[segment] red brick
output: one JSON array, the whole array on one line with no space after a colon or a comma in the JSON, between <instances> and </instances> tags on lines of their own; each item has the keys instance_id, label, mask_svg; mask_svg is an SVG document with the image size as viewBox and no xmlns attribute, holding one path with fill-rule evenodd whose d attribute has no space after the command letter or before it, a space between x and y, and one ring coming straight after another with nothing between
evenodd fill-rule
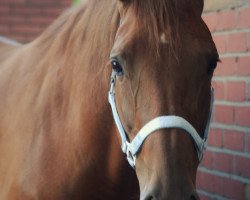
<instances>
[{"instance_id":1,"label":"red brick","mask_svg":"<svg viewBox=\"0 0 250 200\"><path fill-rule=\"evenodd\" d=\"M0 24L10 24L8 25L15 26L17 24L25 24L26 22L26 21L25 17L15 16L0 16Z\"/></svg>"},{"instance_id":2,"label":"red brick","mask_svg":"<svg viewBox=\"0 0 250 200\"><path fill-rule=\"evenodd\" d=\"M221 54L226 52L226 39L225 35L215 35L214 34L213 39L215 43L219 53Z\"/></svg>"},{"instance_id":3,"label":"red brick","mask_svg":"<svg viewBox=\"0 0 250 200\"><path fill-rule=\"evenodd\" d=\"M248 200L250 199L250 184L247 184L245 187L245 199Z\"/></svg>"},{"instance_id":4,"label":"red brick","mask_svg":"<svg viewBox=\"0 0 250 200\"><path fill-rule=\"evenodd\" d=\"M222 147L223 143L222 139L223 137L223 131L220 129L210 129L208 141L208 145L211 146L218 147Z\"/></svg>"},{"instance_id":5,"label":"red brick","mask_svg":"<svg viewBox=\"0 0 250 200\"><path fill-rule=\"evenodd\" d=\"M250 50L250 33L249 31L246 35L247 39L247 41L248 53Z\"/></svg>"},{"instance_id":6,"label":"red brick","mask_svg":"<svg viewBox=\"0 0 250 200\"><path fill-rule=\"evenodd\" d=\"M9 14L9 6L7 5L1 5L0 8L0 14L1 16L5 16Z\"/></svg>"},{"instance_id":7,"label":"red brick","mask_svg":"<svg viewBox=\"0 0 250 200\"><path fill-rule=\"evenodd\" d=\"M225 98L225 91L224 82L220 81L214 81L212 85L214 89L215 97L216 100L224 100Z\"/></svg>"},{"instance_id":8,"label":"red brick","mask_svg":"<svg viewBox=\"0 0 250 200\"><path fill-rule=\"evenodd\" d=\"M249 28L250 26L250 20L248 20L250 17L250 7L248 7L246 8L240 9L239 11L238 24L238 28Z\"/></svg>"},{"instance_id":9,"label":"red brick","mask_svg":"<svg viewBox=\"0 0 250 200\"><path fill-rule=\"evenodd\" d=\"M1 32L0 36L2 34L3 35L7 35L10 31L10 26L5 24L3 25L1 25L0 28L0 34Z\"/></svg>"},{"instance_id":10,"label":"red brick","mask_svg":"<svg viewBox=\"0 0 250 200\"><path fill-rule=\"evenodd\" d=\"M27 18L26 22L31 25L36 24L48 26L50 24L54 21L54 18L49 17L35 16L31 18Z\"/></svg>"},{"instance_id":11,"label":"red brick","mask_svg":"<svg viewBox=\"0 0 250 200\"><path fill-rule=\"evenodd\" d=\"M250 58L249 56L247 57L239 57L238 60L237 70L236 71L237 75L242 76L249 76L250 74Z\"/></svg>"},{"instance_id":12,"label":"red brick","mask_svg":"<svg viewBox=\"0 0 250 200\"><path fill-rule=\"evenodd\" d=\"M225 10L218 13L218 20L216 24L216 30L220 30L218 31L225 30L230 30L236 27L237 25L237 12L236 12L233 10Z\"/></svg>"},{"instance_id":13,"label":"red brick","mask_svg":"<svg viewBox=\"0 0 250 200\"><path fill-rule=\"evenodd\" d=\"M55 18L56 17L63 12L64 9L56 7L54 8L50 8L42 10L42 14L44 15L53 16Z\"/></svg>"},{"instance_id":14,"label":"red brick","mask_svg":"<svg viewBox=\"0 0 250 200\"><path fill-rule=\"evenodd\" d=\"M1 0L0 4L1 2L1 4L5 4L14 5L12 4L16 5L23 4L27 1L25 0Z\"/></svg>"},{"instance_id":15,"label":"red brick","mask_svg":"<svg viewBox=\"0 0 250 200\"><path fill-rule=\"evenodd\" d=\"M38 7L39 8L31 7L22 6L19 6L11 8L11 11L12 15L17 16L41 16L42 12L41 14L42 9Z\"/></svg>"},{"instance_id":16,"label":"red brick","mask_svg":"<svg viewBox=\"0 0 250 200\"><path fill-rule=\"evenodd\" d=\"M234 108L230 106L219 105L215 105L214 120L215 122L227 124L232 124L234 121Z\"/></svg>"},{"instance_id":17,"label":"red brick","mask_svg":"<svg viewBox=\"0 0 250 200\"><path fill-rule=\"evenodd\" d=\"M206 23L208 27L211 32L215 31L215 28L218 21L218 17L217 13L211 13L207 14L204 14L202 17L205 22Z\"/></svg>"},{"instance_id":18,"label":"red brick","mask_svg":"<svg viewBox=\"0 0 250 200\"><path fill-rule=\"evenodd\" d=\"M210 174L203 172L198 171L197 176L197 188L200 189L204 190L210 193L216 194L220 196L224 196L224 198L234 199L237 200L244 199L244 196L245 184L238 181L223 177L215 176L217 175Z\"/></svg>"},{"instance_id":19,"label":"red brick","mask_svg":"<svg viewBox=\"0 0 250 200\"><path fill-rule=\"evenodd\" d=\"M11 27L11 31L21 33L31 33L35 35L36 34L40 33L41 31L40 27L36 26L22 25L18 25Z\"/></svg>"},{"instance_id":20,"label":"red brick","mask_svg":"<svg viewBox=\"0 0 250 200\"><path fill-rule=\"evenodd\" d=\"M227 44L226 46L227 52L246 52L248 50L248 46L247 33L242 32L240 33L235 33L228 35L227 40Z\"/></svg>"},{"instance_id":21,"label":"red brick","mask_svg":"<svg viewBox=\"0 0 250 200\"><path fill-rule=\"evenodd\" d=\"M240 151L244 151L244 144L245 134L243 132L233 131L225 130L224 135L224 146L223 144L224 148L226 148L231 150Z\"/></svg>"},{"instance_id":22,"label":"red brick","mask_svg":"<svg viewBox=\"0 0 250 200\"><path fill-rule=\"evenodd\" d=\"M44 6L49 7L53 7L57 6L60 7L62 3L62 1L58 1L44 0L33 0L31 1L30 1L29 5L33 6L34 5L39 7L43 6L46 7Z\"/></svg>"},{"instance_id":23,"label":"red brick","mask_svg":"<svg viewBox=\"0 0 250 200\"><path fill-rule=\"evenodd\" d=\"M227 178L223 178L223 188L220 194L223 194L226 198L233 199L237 200L244 199L244 194L245 184L235 180Z\"/></svg>"},{"instance_id":24,"label":"red brick","mask_svg":"<svg viewBox=\"0 0 250 200\"><path fill-rule=\"evenodd\" d=\"M22 42L25 41L30 40L37 36L43 29L47 27L47 25L51 23L54 19L56 17L64 10L71 5L72 1L70 0L53 0L55 1L47 0L34 0L30 1L26 0L0 0L0 35L4 35L12 38ZM6 27L13 27L12 30L6 30ZM24 28L24 26L30 26L30 28Z\"/></svg>"},{"instance_id":25,"label":"red brick","mask_svg":"<svg viewBox=\"0 0 250 200\"><path fill-rule=\"evenodd\" d=\"M207 173L198 171L197 176L197 188L200 189L208 191L208 192L220 194L223 189L223 179L220 177Z\"/></svg>"},{"instance_id":26,"label":"red brick","mask_svg":"<svg viewBox=\"0 0 250 200\"><path fill-rule=\"evenodd\" d=\"M72 0L53 0L55 1L47 0L33 0L29 2L29 5L42 6L50 7L55 6L59 7L66 6L70 6L72 4Z\"/></svg>"},{"instance_id":27,"label":"red brick","mask_svg":"<svg viewBox=\"0 0 250 200\"><path fill-rule=\"evenodd\" d=\"M6 0L7 2L11 4L16 4L14 5L19 4L23 4L28 0ZM2 0L0 1L5 1L3 0Z\"/></svg>"},{"instance_id":28,"label":"red brick","mask_svg":"<svg viewBox=\"0 0 250 200\"><path fill-rule=\"evenodd\" d=\"M221 62L219 62L217 67L215 71L215 76L230 76L235 75L236 68L237 62L237 58L235 57L224 57L226 58L221 58Z\"/></svg>"},{"instance_id":29,"label":"red brick","mask_svg":"<svg viewBox=\"0 0 250 200\"><path fill-rule=\"evenodd\" d=\"M236 107L235 110L235 121L237 125L248 126L250 126L250 107Z\"/></svg>"},{"instance_id":30,"label":"red brick","mask_svg":"<svg viewBox=\"0 0 250 200\"><path fill-rule=\"evenodd\" d=\"M250 101L250 83L247 83L246 86L246 100L249 101Z\"/></svg>"},{"instance_id":31,"label":"red brick","mask_svg":"<svg viewBox=\"0 0 250 200\"><path fill-rule=\"evenodd\" d=\"M204 154L203 160L202 161L200 165L207 168L212 168L213 160L213 152L209 151L210 150L206 150Z\"/></svg>"},{"instance_id":32,"label":"red brick","mask_svg":"<svg viewBox=\"0 0 250 200\"><path fill-rule=\"evenodd\" d=\"M204 172L199 171L199 168L196 175L196 180L197 188L200 189L204 189Z\"/></svg>"},{"instance_id":33,"label":"red brick","mask_svg":"<svg viewBox=\"0 0 250 200\"><path fill-rule=\"evenodd\" d=\"M239 156L236 156L235 159L235 173L240 176L247 178L249 178L250 180L250 158L243 157Z\"/></svg>"},{"instance_id":34,"label":"red brick","mask_svg":"<svg viewBox=\"0 0 250 200\"><path fill-rule=\"evenodd\" d=\"M226 85L226 100L240 102L244 101L246 98L246 84L245 82L241 82L236 81L232 82L227 82Z\"/></svg>"},{"instance_id":35,"label":"red brick","mask_svg":"<svg viewBox=\"0 0 250 200\"><path fill-rule=\"evenodd\" d=\"M247 133L245 136L245 150L248 152L250 152L250 133Z\"/></svg>"},{"instance_id":36,"label":"red brick","mask_svg":"<svg viewBox=\"0 0 250 200\"><path fill-rule=\"evenodd\" d=\"M221 153L216 153L215 155L214 153L213 162L213 168L216 170L229 173L233 172L233 166L234 162L233 162L234 160L232 159L234 159L232 155Z\"/></svg>"}]
</instances>

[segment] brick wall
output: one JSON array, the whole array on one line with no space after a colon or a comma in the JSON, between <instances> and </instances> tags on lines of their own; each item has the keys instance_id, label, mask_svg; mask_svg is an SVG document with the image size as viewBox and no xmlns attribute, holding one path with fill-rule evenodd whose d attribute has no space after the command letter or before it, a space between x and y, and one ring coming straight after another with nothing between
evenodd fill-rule
<instances>
[{"instance_id":1,"label":"brick wall","mask_svg":"<svg viewBox=\"0 0 250 200\"><path fill-rule=\"evenodd\" d=\"M222 62L219 65L216 71L213 83L215 90L215 109L213 119L212 127L209 138L209 145L202 163L199 169L197 178L198 190L201 196L202 200L214 199L221 200L226 200L230 199L239 200L250 199L250 0L205 0L205 12L203 16L213 34L214 39L218 48ZM71 4L71 0L0 0L0 35L4 35L22 42L27 42L33 39L67 7Z\"/></svg>"},{"instance_id":2,"label":"brick wall","mask_svg":"<svg viewBox=\"0 0 250 200\"><path fill-rule=\"evenodd\" d=\"M26 42L30 41L36 37L64 10L71 5L72 0L0 0L0 35L8 37L16 40L20 42Z\"/></svg>"},{"instance_id":3,"label":"brick wall","mask_svg":"<svg viewBox=\"0 0 250 200\"><path fill-rule=\"evenodd\" d=\"M202 200L214 199L221 200L226 200L230 199L237 200L250 200L250 0L205 0L205 11L203 17L210 29L220 54L221 62L218 66L213 81L213 85L215 89L215 107L212 126L208 143L209 145L204 158L199 169L197 180L198 188Z\"/></svg>"}]
</instances>

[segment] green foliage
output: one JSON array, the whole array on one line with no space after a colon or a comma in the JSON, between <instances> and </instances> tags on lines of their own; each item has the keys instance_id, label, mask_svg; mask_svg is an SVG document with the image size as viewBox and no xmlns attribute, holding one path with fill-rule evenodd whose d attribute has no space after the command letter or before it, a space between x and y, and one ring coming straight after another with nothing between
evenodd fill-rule
<instances>
[{"instance_id":1,"label":"green foliage","mask_svg":"<svg viewBox=\"0 0 250 200\"><path fill-rule=\"evenodd\" d=\"M75 5L79 4L81 0L73 0L73 5Z\"/></svg>"}]
</instances>

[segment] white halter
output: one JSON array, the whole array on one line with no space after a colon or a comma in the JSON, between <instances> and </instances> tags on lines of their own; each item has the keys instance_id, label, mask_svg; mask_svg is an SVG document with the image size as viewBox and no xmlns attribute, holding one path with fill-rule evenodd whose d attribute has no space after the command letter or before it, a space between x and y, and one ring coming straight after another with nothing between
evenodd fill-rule
<instances>
[{"instance_id":1,"label":"white halter","mask_svg":"<svg viewBox=\"0 0 250 200\"><path fill-rule=\"evenodd\" d=\"M156 131L160 129L171 128L177 128L185 130L192 138L194 142L198 157L200 162L203 156L203 152L206 147L210 122L213 106L214 99L213 88L211 90L211 94L210 111L209 116L204 134L204 138L202 139L195 129L188 121L181 117L172 115L166 116L160 116L155 118L150 121L144 126L141 129L130 143L127 141L127 137L124 129L120 120L117 110L115 100L115 94L114 89L116 77L116 73L112 71L111 79L111 83L110 90L108 96L109 102L111 106L114 119L122 140L122 145L121 147L123 152L126 153L129 164L134 168L136 163L136 156L142 145L145 139L151 134Z\"/></svg>"}]
</instances>

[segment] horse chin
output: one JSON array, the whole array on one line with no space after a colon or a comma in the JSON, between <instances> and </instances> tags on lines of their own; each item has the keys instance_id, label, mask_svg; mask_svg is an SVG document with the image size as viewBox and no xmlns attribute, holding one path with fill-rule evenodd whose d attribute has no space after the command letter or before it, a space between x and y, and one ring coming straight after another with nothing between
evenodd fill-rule
<instances>
[{"instance_id":1,"label":"horse chin","mask_svg":"<svg viewBox=\"0 0 250 200\"><path fill-rule=\"evenodd\" d=\"M145 176L140 178L140 176L138 176L140 188L140 200L174 200L172 199L181 200L200 200L200 199L193 184L184 180L174 180L175 178L173 177L166 181L165 176L163 175L158 174L156 177L156 175L149 178L149 180L145 180Z\"/></svg>"},{"instance_id":2,"label":"horse chin","mask_svg":"<svg viewBox=\"0 0 250 200\"><path fill-rule=\"evenodd\" d=\"M148 171L144 170L141 174L137 172L137 176L139 181L140 191L140 200L176 200L200 200L200 199L196 191L195 186L191 181L186 178L179 178L172 176L167 177L164 173L165 172L161 171L162 173L161 175L160 172L149 175L150 171ZM154 171L156 171L153 169L149 169Z\"/></svg>"}]
</instances>

